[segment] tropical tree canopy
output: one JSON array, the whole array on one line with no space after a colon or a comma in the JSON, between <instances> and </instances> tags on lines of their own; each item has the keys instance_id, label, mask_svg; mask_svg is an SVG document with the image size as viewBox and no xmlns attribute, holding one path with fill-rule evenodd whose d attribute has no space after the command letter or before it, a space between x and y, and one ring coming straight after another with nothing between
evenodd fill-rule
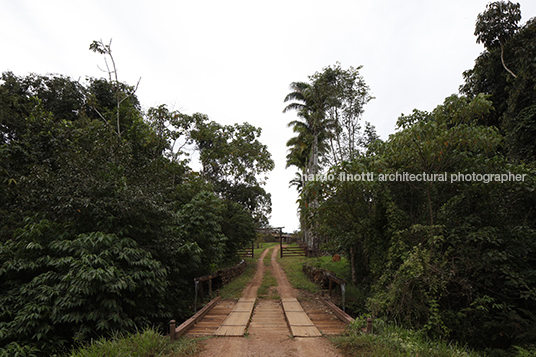
<instances>
[{"instance_id":1,"label":"tropical tree canopy","mask_svg":"<svg viewBox=\"0 0 536 357\"><path fill-rule=\"evenodd\" d=\"M297 135L288 141L287 165L299 168L302 175L310 173L311 162L317 152L321 177L292 182L298 187L303 236L316 243L322 253L342 254L348 258L353 286L345 288L359 297L349 307L354 313L394 320L428 335L460 341L487 352L528 348L536 344L536 261L533 253L536 248L536 152L535 148L536 92L536 22L533 18L520 26L520 5L502 1L490 3L477 18L475 36L487 49L476 59L474 67L464 73L464 82L459 93L448 97L432 111L415 110L398 118L395 132L382 141L366 126L346 125L345 118L358 118L370 97L364 82L335 66L313 75L310 83L293 83L287 110L296 110L298 119L290 123ZM350 83L353 77L363 92L347 90L349 86L333 83ZM345 95L360 93L353 108ZM351 139L354 127L361 129L358 139Z\"/></svg>"},{"instance_id":2,"label":"tropical tree canopy","mask_svg":"<svg viewBox=\"0 0 536 357\"><path fill-rule=\"evenodd\" d=\"M248 124L223 126L200 114L188 115L170 110L164 105L143 111L135 93L136 88L120 82L114 65L109 79L90 78L85 81L77 81L62 75L31 75L19 77L10 72L3 73L0 83L0 268L0 355L28 355L48 356L64 352L75 343L114 333L133 331L148 325L163 326L172 318L178 319L190 316L194 298L194 278L238 262L237 251L255 239L256 229L266 223L271 207L270 196L263 188L265 177L274 165L267 148L259 141L260 129ZM203 171L197 173L191 167L193 150L199 150ZM111 58L111 47L93 43L92 49Z\"/></svg>"}]
</instances>

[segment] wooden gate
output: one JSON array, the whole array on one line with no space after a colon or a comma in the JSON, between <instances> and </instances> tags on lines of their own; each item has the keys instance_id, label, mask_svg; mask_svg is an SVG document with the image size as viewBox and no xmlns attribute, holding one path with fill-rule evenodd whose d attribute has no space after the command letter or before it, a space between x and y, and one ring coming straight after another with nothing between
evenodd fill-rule
<instances>
[{"instance_id":1,"label":"wooden gate","mask_svg":"<svg viewBox=\"0 0 536 357\"><path fill-rule=\"evenodd\" d=\"M295 246L292 247L288 246L283 246L282 242L280 242L280 257L282 258L285 256L307 256L307 246L303 245Z\"/></svg>"},{"instance_id":2,"label":"wooden gate","mask_svg":"<svg viewBox=\"0 0 536 357\"><path fill-rule=\"evenodd\" d=\"M238 250L238 255L242 257L249 257L254 258L254 242L252 242L251 245L251 247L243 248Z\"/></svg>"}]
</instances>

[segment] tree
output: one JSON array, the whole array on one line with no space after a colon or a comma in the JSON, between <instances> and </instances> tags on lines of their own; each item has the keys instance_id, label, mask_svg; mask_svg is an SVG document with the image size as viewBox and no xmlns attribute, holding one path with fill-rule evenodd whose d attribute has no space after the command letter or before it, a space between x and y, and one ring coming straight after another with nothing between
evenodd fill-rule
<instances>
[{"instance_id":1,"label":"tree","mask_svg":"<svg viewBox=\"0 0 536 357\"><path fill-rule=\"evenodd\" d=\"M477 36L477 43L483 43L485 47L489 49L498 42L501 50L501 61L505 70L515 78L518 77L506 65L504 59L504 44L512 37L513 37L518 29L518 23L521 18L520 7L519 2L515 4L511 2L498 1L486 5L486 11L478 15L474 34Z\"/></svg>"},{"instance_id":2,"label":"tree","mask_svg":"<svg viewBox=\"0 0 536 357\"><path fill-rule=\"evenodd\" d=\"M282 112L296 111L298 119L287 123L297 135L286 142L290 152L287 156L287 167L295 166L299 169L303 179L316 177L321 171L323 166L330 164L339 164L346 160L353 160L360 152L360 148L365 142L361 129L360 120L366 103L373 98L368 94L369 90L359 72L360 67L344 70L338 65L324 68L322 72L318 72L309 77L310 83L302 82L293 82L290 86L292 92L285 97L284 101L289 103ZM304 189L300 193L300 216L301 228L307 243L312 250L316 251L319 247L319 240L313 233L314 228L311 223L310 212L315 210L319 204L316 190L307 190L305 184ZM374 141L373 127L367 123L368 138Z\"/></svg>"},{"instance_id":3,"label":"tree","mask_svg":"<svg viewBox=\"0 0 536 357\"><path fill-rule=\"evenodd\" d=\"M445 100L444 104L439 106L431 113L416 111L410 116L402 116L397 123L398 128L406 127L391 136L383 154L388 164L393 170L417 174L428 174L431 178L435 174L447 172L458 172L469 168L468 157L472 157L469 152L485 155L489 151L498 146L501 139L498 133L491 127L479 127L472 125L475 119L490 112L492 104L482 96L478 96L471 101L466 98L453 95ZM434 214L435 208L431 198L438 190L432 186L441 185L448 189L448 182L432 180L423 180L419 182L409 182L399 184L407 187L407 191L415 195L425 194L422 198L427 202L427 220L430 227L434 226ZM415 200L417 205L421 205L421 200ZM407 200L408 204L413 201Z\"/></svg>"},{"instance_id":4,"label":"tree","mask_svg":"<svg viewBox=\"0 0 536 357\"><path fill-rule=\"evenodd\" d=\"M161 147L160 151L154 154L162 154L170 159L171 161L178 162L182 159L186 164L189 160L189 156L188 147L194 143L190 135L191 130L193 130L196 120L196 116L191 116L183 114L177 111L170 111L165 104L161 106L149 108L146 114L146 119L154 130L156 134L161 142Z\"/></svg>"},{"instance_id":5,"label":"tree","mask_svg":"<svg viewBox=\"0 0 536 357\"><path fill-rule=\"evenodd\" d=\"M121 104L135 93L139 84L139 80L135 87L126 87L119 82L116 64L112 54L111 45L112 39L106 46L101 39L100 41L93 41L90 45L89 49L94 52L105 56L106 71L109 77L109 83L113 86L115 93L117 135L121 136L122 133L120 124L121 118L120 110ZM100 117L105 120L105 117L95 108ZM109 58L111 62L111 67L108 63L107 58Z\"/></svg>"},{"instance_id":6,"label":"tree","mask_svg":"<svg viewBox=\"0 0 536 357\"><path fill-rule=\"evenodd\" d=\"M356 157L363 148L363 135L360 121L366 104L373 98L369 93L369 88L358 71L363 67L344 69L339 64L325 68L309 77L311 83L299 82L291 83L292 92L286 96L285 102L292 102L285 107L284 112L295 110L299 119L288 123L298 135L286 144L292 151L309 153L307 173L313 175L321 171L321 158L325 163L338 164L345 160L351 160ZM373 130L371 125L367 123L367 127L369 131Z\"/></svg>"},{"instance_id":7,"label":"tree","mask_svg":"<svg viewBox=\"0 0 536 357\"><path fill-rule=\"evenodd\" d=\"M520 28L516 27L518 6L509 4L506 9L494 2L478 20L481 31L479 41L488 41L487 50L479 56L472 70L465 72L466 84L460 88L463 95L452 95L430 112L416 110L398 119L396 132L385 142L376 139L373 132L365 130L366 152L327 168L327 173L340 180L306 182L301 197L314 193L319 205L309 213L315 223L315 231L332 251L343 251L358 261L352 265L353 280L368 294L366 313L399 321L429 334L462 341L478 348L508 348L512 346L533 345L536 340L535 318L536 300L536 265L533 252L536 247L536 204L534 172L534 142L535 96L534 83L536 24L533 18ZM290 162L301 163L298 149L289 152ZM515 78L502 66L505 62L517 73ZM326 120L329 135L333 135L333 120ZM362 173L373 173L374 180L363 179ZM299 144L301 140L293 139L292 144ZM499 19L510 19L501 25Z\"/></svg>"},{"instance_id":8,"label":"tree","mask_svg":"<svg viewBox=\"0 0 536 357\"><path fill-rule=\"evenodd\" d=\"M237 250L255 236L254 214L266 214L270 205L269 196L260 185L259 178L273 166L269 152L259 140L260 130L247 124L224 127L216 123L206 125L205 116L190 117L161 106L150 110L145 118L134 93L119 105L121 136L115 127L117 106L115 84L102 79L90 79L83 84L65 77L31 75L19 78L7 72L0 86L0 114L2 135L0 143L0 267L0 343L14 349L22 344L47 356L61 346L70 346L76 337L81 341L114 331L128 331L147 323L158 325L190 314L189 307L194 296L193 279L220 265L234 262ZM203 177L187 166L186 147L195 144L193 130L207 134L206 139L226 139L207 147L202 156L207 166L216 168ZM167 302L160 298L170 294L176 298Z\"/></svg>"},{"instance_id":9,"label":"tree","mask_svg":"<svg viewBox=\"0 0 536 357\"><path fill-rule=\"evenodd\" d=\"M315 177L319 170L319 152L325 148L326 128L323 118L323 113L320 109L322 104L319 98L314 98L313 88L310 84L303 82L294 82L289 86L293 91L286 96L284 100L286 102L293 101L284 108L283 113L287 112L291 110L296 110L299 120L294 120L288 123L288 127L292 127L297 136L291 139L287 142L287 146L290 147L290 152L287 156L287 167L295 165L300 171L302 181L304 176L310 176ZM304 191L301 191L299 200L300 204L299 214L300 216L300 224L304 239L310 250L314 251L318 249L318 241L312 233L310 229L310 224L307 217L309 205L316 206L316 197L309 198L303 196Z\"/></svg>"},{"instance_id":10,"label":"tree","mask_svg":"<svg viewBox=\"0 0 536 357\"><path fill-rule=\"evenodd\" d=\"M299 119L289 122L288 124L298 136L287 143L287 146L292 146L291 150L300 155L307 157L303 161L305 167L301 168L305 173L314 175L319 172L318 154L324 146L324 142L326 135L326 126L323 117L321 98L315 98L314 89L310 84L303 82L294 82L289 86L293 91L285 97L284 102L293 101L284 108L283 114L291 110L295 110Z\"/></svg>"},{"instance_id":11,"label":"tree","mask_svg":"<svg viewBox=\"0 0 536 357\"><path fill-rule=\"evenodd\" d=\"M43 355L61 353L76 340L83 341L108 333L132 331L164 316L163 299L167 284L165 267L132 239L98 232L74 235L69 225L56 224L45 219L27 218L25 227L17 231L13 239L0 246L0 344L9 349L9 345L23 345L31 347Z\"/></svg>"},{"instance_id":12,"label":"tree","mask_svg":"<svg viewBox=\"0 0 536 357\"><path fill-rule=\"evenodd\" d=\"M393 174L403 172L430 176L412 181L387 180L382 184L389 189L384 206L396 213L396 221L386 213L387 222L400 222L396 227L383 236L390 240L383 266L379 265L383 272L374 285L371 307L405 321L411 321L411 327L420 327L433 333L457 338L482 347L485 340L488 346L504 347L515 341L528 341L536 336L532 327L534 319L527 313L536 303L533 280L529 277L535 266L523 257L534 247L534 229L536 222L532 206L534 195L530 193L534 184L532 180L514 180L506 182L485 181L499 174L529 175L533 168L511 164L498 152L503 138L496 128L478 125L479 118L490 114L491 104L483 95L470 99L453 95L430 113L415 111L412 115L400 117L398 124L399 130L378 151L375 160L383 162L382 173ZM431 176L438 173L448 175L442 180ZM517 293L506 293L507 286L512 287Z\"/></svg>"},{"instance_id":13,"label":"tree","mask_svg":"<svg viewBox=\"0 0 536 357\"><path fill-rule=\"evenodd\" d=\"M266 174L273 169L274 163L266 146L259 141L262 130L247 123L223 126L213 121L209 121L208 117L200 114L194 114L194 125L190 133L191 139L199 155L202 166L202 175L214 185L215 192L225 198L241 204L252 213L259 226L267 223L267 218L271 211L271 201L270 194L265 191L263 187L267 178Z\"/></svg>"},{"instance_id":14,"label":"tree","mask_svg":"<svg viewBox=\"0 0 536 357\"><path fill-rule=\"evenodd\" d=\"M364 106L373 98L369 93L369 89L359 71L362 67L343 69L338 65L324 68L322 72L316 73L311 78L314 87L325 96L324 105L325 119L328 126L329 150L324 160L332 164L338 164L344 161L350 161L356 158L363 149L363 136L361 122L361 117L364 112ZM373 130L371 124L367 123L368 131Z\"/></svg>"},{"instance_id":15,"label":"tree","mask_svg":"<svg viewBox=\"0 0 536 357\"><path fill-rule=\"evenodd\" d=\"M474 68L464 72L465 83L460 88L460 92L472 98L482 93L487 94L493 103L494 110L491 114L479 118L479 124L496 126L507 139L504 149L511 159L528 162L534 161L536 157L536 148L533 144L534 132L530 114L532 106L536 105L536 95L534 73L536 66L536 19L530 19L527 23L520 27L514 32L510 32L509 39L500 47L498 39L490 46L476 59ZM515 68L516 76L515 80L503 67L500 59L503 54L505 58L509 58L509 64Z\"/></svg>"},{"instance_id":16,"label":"tree","mask_svg":"<svg viewBox=\"0 0 536 357\"><path fill-rule=\"evenodd\" d=\"M56 75L18 77L9 72L3 74L0 85L0 272L0 355L16 355L20 349L34 355L50 355L79 342L110 333L131 331L148 324L157 325L166 324L169 319L189 316L194 294L193 279L236 261L238 249L254 239L256 224L266 224L271 207L270 196L262 186L274 164L266 146L259 141L261 130L247 123L224 126L212 121L202 114L186 115L162 105L143 113L134 88L119 81L110 46L100 42L91 43L90 49L105 56L109 79L90 78L83 82ZM197 148L204 169L199 174L189 167L189 151Z\"/></svg>"}]
</instances>

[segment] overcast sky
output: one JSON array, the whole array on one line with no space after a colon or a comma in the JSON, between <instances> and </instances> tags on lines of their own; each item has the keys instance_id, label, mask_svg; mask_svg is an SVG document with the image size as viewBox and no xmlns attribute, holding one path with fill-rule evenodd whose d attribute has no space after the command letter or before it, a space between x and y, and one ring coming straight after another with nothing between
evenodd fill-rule
<instances>
[{"instance_id":1,"label":"overcast sky","mask_svg":"<svg viewBox=\"0 0 536 357\"><path fill-rule=\"evenodd\" d=\"M483 46L475 43L474 26L477 15L485 10L487 0L404 0L256 1L210 0L171 1L55 0L0 0L1 71L11 71L20 76L30 73L67 75L73 78L102 77L103 57L87 50L93 40L112 41L112 49L118 68L119 80L133 85L142 77L137 95L144 108L165 104L171 109L190 114L200 111L221 124L248 122L263 129L261 141L267 145L276 164L265 189L272 194L273 210L271 224L292 233L299 226L296 211L296 190L287 186L296 171L292 168L285 170L286 142L293 134L285 125L296 117L293 113L282 114L283 100L292 81L307 81L308 76L339 61L343 68L362 66L361 72L375 99L366 106L363 120L371 122L383 140L394 132L394 124L401 113L408 114L414 109L431 110L459 88L463 81L462 72L472 67ZM521 0L522 24L536 15L536 1Z\"/></svg>"}]
</instances>

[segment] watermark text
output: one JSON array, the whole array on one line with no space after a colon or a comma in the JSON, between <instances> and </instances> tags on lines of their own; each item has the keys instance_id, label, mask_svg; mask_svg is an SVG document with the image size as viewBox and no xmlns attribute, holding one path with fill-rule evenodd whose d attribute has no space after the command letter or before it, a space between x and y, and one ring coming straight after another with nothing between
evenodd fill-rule
<instances>
[{"instance_id":1,"label":"watermark text","mask_svg":"<svg viewBox=\"0 0 536 357\"><path fill-rule=\"evenodd\" d=\"M406 172L384 173L365 172L357 173L348 173L342 172L338 174L306 174L302 175L302 181L306 182L315 181L337 181L357 182L361 181L368 182L376 181L385 182L447 182L451 183L462 182L480 182L484 183L497 182L503 183L506 182L524 182L527 174L518 174L509 172L505 173L460 173L449 173L445 172L441 173L410 173Z\"/></svg>"}]
</instances>

